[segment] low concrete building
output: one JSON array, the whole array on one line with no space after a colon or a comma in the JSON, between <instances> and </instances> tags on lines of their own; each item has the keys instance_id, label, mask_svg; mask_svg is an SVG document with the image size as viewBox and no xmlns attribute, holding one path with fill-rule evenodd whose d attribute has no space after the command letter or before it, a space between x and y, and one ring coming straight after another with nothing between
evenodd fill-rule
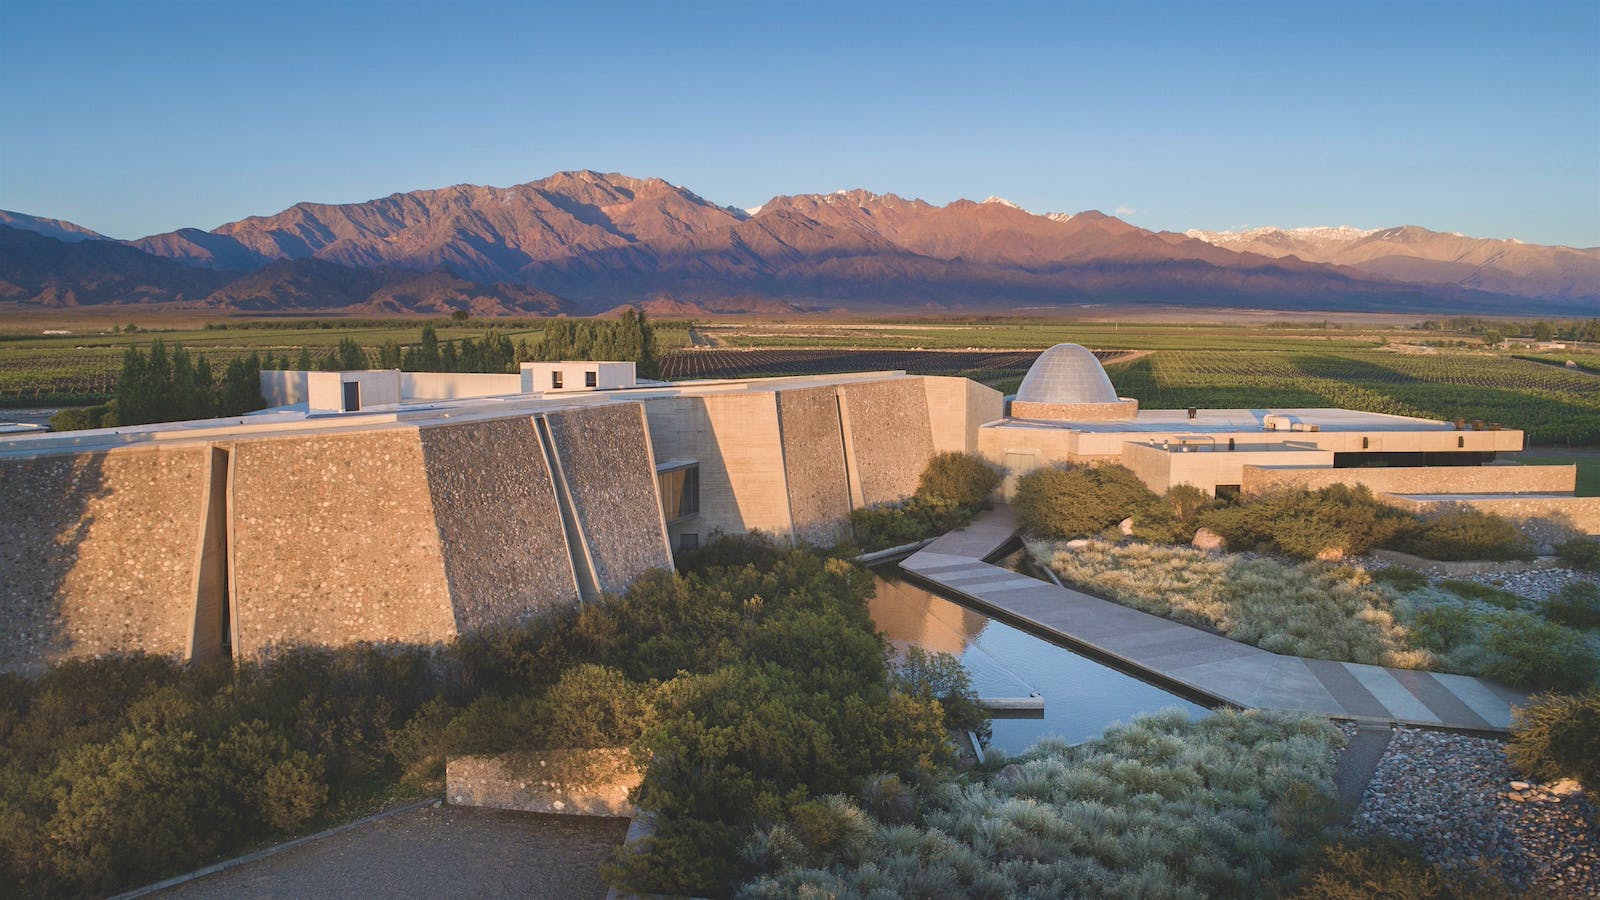
<instances>
[{"instance_id":1,"label":"low concrete building","mask_svg":"<svg viewBox=\"0 0 1600 900\"><path fill-rule=\"evenodd\" d=\"M193 659L263 656L285 646L373 641L439 642L616 591L719 532L765 531L782 538L828 541L843 535L850 509L909 495L934 451L977 447L977 426L1001 416L1001 395L964 379L908 376L901 372L665 384L634 379L632 364L569 363L582 387L526 391L524 383L553 383L548 364L513 376L394 372L264 372L264 388L284 406L244 417L0 438L0 562L0 671L31 671L68 657L143 649Z\"/></svg>"}]
</instances>

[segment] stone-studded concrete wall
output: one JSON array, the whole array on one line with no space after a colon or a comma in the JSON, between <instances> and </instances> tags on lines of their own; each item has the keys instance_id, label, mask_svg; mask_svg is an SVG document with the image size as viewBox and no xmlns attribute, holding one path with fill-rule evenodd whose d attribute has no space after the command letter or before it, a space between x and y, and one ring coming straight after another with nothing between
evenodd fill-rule
<instances>
[{"instance_id":1,"label":"stone-studded concrete wall","mask_svg":"<svg viewBox=\"0 0 1600 900\"><path fill-rule=\"evenodd\" d=\"M851 501L836 388L830 386L780 392L777 401L781 426L783 463L794 535L800 539L817 544L830 544L847 534Z\"/></svg>"},{"instance_id":2,"label":"stone-studded concrete wall","mask_svg":"<svg viewBox=\"0 0 1600 900\"><path fill-rule=\"evenodd\" d=\"M672 561L663 530L652 454L641 407L637 404L617 404L545 414L554 448L601 591L617 593L650 568L671 568Z\"/></svg>"},{"instance_id":3,"label":"stone-studded concrete wall","mask_svg":"<svg viewBox=\"0 0 1600 900\"><path fill-rule=\"evenodd\" d=\"M1138 400L1123 399L1113 403L1058 404L1013 400L1010 415L1017 419L1031 419L1057 421L1097 421L1132 420L1138 412Z\"/></svg>"},{"instance_id":4,"label":"stone-studded concrete wall","mask_svg":"<svg viewBox=\"0 0 1600 900\"><path fill-rule=\"evenodd\" d=\"M1400 493L1571 493L1576 487L1576 469L1575 465L1389 467L1324 469L1274 468L1252 465L1245 468L1241 490L1247 494L1287 487L1318 489L1334 484L1365 485L1375 492Z\"/></svg>"},{"instance_id":5,"label":"stone-studded concrete wall","mask_svg":"<svg viewBox=\"0 0 1600 900\"><path fill-rule=\"evenodd\" d=\"M532 419L521 417L426 428L421 431L421 447L457 629L464 632L516 622L550 608L577 602L578 594L551 476Z\"/></svg>"},{"instance_id":6,"label":"stone-studded concrete wall","mask_svg":"<svg viewBox=\"0 0 1600 900\"><path fill-rule=\"evenodd\" d=\"M651 439L658 463L680 458L700 461L700 513L668 527L675 542L682 533L695 533L703 541L715 532L737 533L756 529L777 535L788 534L791 522L781 445L776 396L768 391L695 397L663 398L645 401Z\"/></svg>"},{"instance_id":7,"label":"stone-studded concrete wall","mask_svg":"<svg viewBox=\"0 0 1600 900\"><path fill-rule=\"evenodd\" d=\"M339 645L361 641L439 642L453 638L455 626L419 434L411 429L237 442L234 450L232 556L234 655L247 658L280 646L303 644Z\"/></svg>"},{"instance_id":8,"label":"stone-studded concrete wall","mask_svg":"<svg viewBox=\"0 0 1600 900\"><path fill-rule=\"evenodd\" d=\"M202 499L207 479L207 447L144 449L0 461L0 671L35 672L60 659L138 650L180 656L186 652L194 615L195 565L202 529Z\"/></svg>"},{"instance_id":9,"label":"stone-studded concrete wall","mask_svg":"<svg viewBox=\"0 0 1600 900\"><path fill-rule=\"evenodd\" d=\"M871 505L903 499L914 492L922 471L933 452L926 398L920 378L900 378L890 380L849 384L839 387L851 469L853 498L861 505Z\"/></svg>"}]
</instances>

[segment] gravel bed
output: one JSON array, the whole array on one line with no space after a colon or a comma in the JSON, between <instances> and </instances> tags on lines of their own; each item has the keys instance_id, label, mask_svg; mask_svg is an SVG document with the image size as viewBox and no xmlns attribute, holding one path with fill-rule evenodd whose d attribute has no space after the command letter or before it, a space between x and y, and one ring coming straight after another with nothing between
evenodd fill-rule
<instances>
[{"instance_id":1,"label":"gravel bed","mask_svg":"<svg viewBox=\"0 0 1600 900\"><path fill-rule=\"evenodd\" d=\"M1539 889L1557 896L1600 897L1600 841L1595 806L1569 783L1549 786L1521 780L1505 759L1503 741L1411 729L1398 729L1358 807L1352 823L1356 832L1394 837L1414 842L1426 858L1447 868L1474 872L1480 864L1517 889Z\"/></svg>"},{"instance_id":2,"label":"gravel bed","mask_svg":"<svg viewBox=\"0 0 1600 900\"><path fill-rule=\"evenodd\" d=\"M1570 583L1585 581L1592 583L1600 583L1595 575L1565 568L1548 568L1544 569L1531 569L1521 572L1487 574L1468 576L1460 579L1500 588L1536 601L1544 601Z\"/></svg>"}]
</instances>

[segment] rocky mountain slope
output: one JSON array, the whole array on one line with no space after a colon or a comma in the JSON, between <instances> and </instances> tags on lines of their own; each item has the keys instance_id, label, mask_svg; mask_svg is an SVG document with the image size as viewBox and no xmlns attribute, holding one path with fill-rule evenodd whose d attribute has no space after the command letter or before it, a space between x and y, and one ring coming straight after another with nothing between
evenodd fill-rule
<instances>
[{"instance_id":1,"label":"rocky mountain slope","mask_svg":"<svg viewBox=\"0 0 1600 900\"><path fill-rule=\"evenodd\" d=\"M1576 248L1527 244L1519 241L1477 238L1408 226L1369 231L1344 226L1293 229L1261 228L1238 232L1189 231L1187 235L1227 249L1279 258L1292 256L1307 261L1344 266L1399 281L1454 285L1475 290L1534 298L1600 302L1600 248Z\"/></svg>"},{"instance_id":2,"label":"rocky mountain slope","mask_svg":"<svg viewBox=\"0 0 1600 900\"><path fill-rule=\"evenodd\" d=\"M324 309L369 306L393 311L456 308L600 312L627 304L720 311L804 308L1002 310L1094 304L1147 304L1331 310L1368 309L1489 313L1564 312L1600 293L1600 279L1589 278L1593 252L1525 246L1527 261L1514 262L1508 249L1450 253L1425 240L1407 257L1404 236L1387 238L1373 250L1375 233L1223 235L1152 232L1095 211L1037 216L999 198L937 205L863 190L776 197L752 211L719 206L666 181L579 170L507 188L461 185L348 204L300 203L272 216L251 217L208 231L184 229L124 243L79 240L142 255L102 259L127 273L81 274L94 289L59 276L33 299L64 296L147 300L162 283L181 301L234 309ZM20 217L12 225L53 236L99 235L50 220ZM0 277L17 285L8 296L30 300L28 280L5 269Z\"/></svg>"}]
</instances>

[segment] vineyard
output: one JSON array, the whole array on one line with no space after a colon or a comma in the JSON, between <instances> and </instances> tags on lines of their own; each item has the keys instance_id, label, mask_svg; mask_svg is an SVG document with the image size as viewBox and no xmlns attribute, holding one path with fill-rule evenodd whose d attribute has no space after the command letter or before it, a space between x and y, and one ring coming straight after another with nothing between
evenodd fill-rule
<instances>
[{"instance_id":1,"label":"vineyard","mask_svg":"<svg viewBox=\"0 0 1600 900\"><path fill-rule=\"evenodd\" d=\"M912 374L965 376L985 383L1010 377L1021 377L1041 351L843 350L755 349L750 350L712 349L679 351L663 354L661 364L663 377L669 380L712 379L829 374L864 371L903 370Z\"/></svg>"},{"instance_id":2,"label":"vineyard","mask_svg":"<svg viewBox=\"0 0 1600 900\"><path fill-rule=\"evenodd\" d=\"M1377 351L1314 352L1308 351L1208 353L1168 351L1107 369L1119 391L1151 408L1333 406L1374 412L1435 418L1481 420L1524 430L1530 442L1545 444L1590 444L1600 440L1600 377L1499 355L1452 353L1410 355Z\"/></svg>"}]
</instances>

